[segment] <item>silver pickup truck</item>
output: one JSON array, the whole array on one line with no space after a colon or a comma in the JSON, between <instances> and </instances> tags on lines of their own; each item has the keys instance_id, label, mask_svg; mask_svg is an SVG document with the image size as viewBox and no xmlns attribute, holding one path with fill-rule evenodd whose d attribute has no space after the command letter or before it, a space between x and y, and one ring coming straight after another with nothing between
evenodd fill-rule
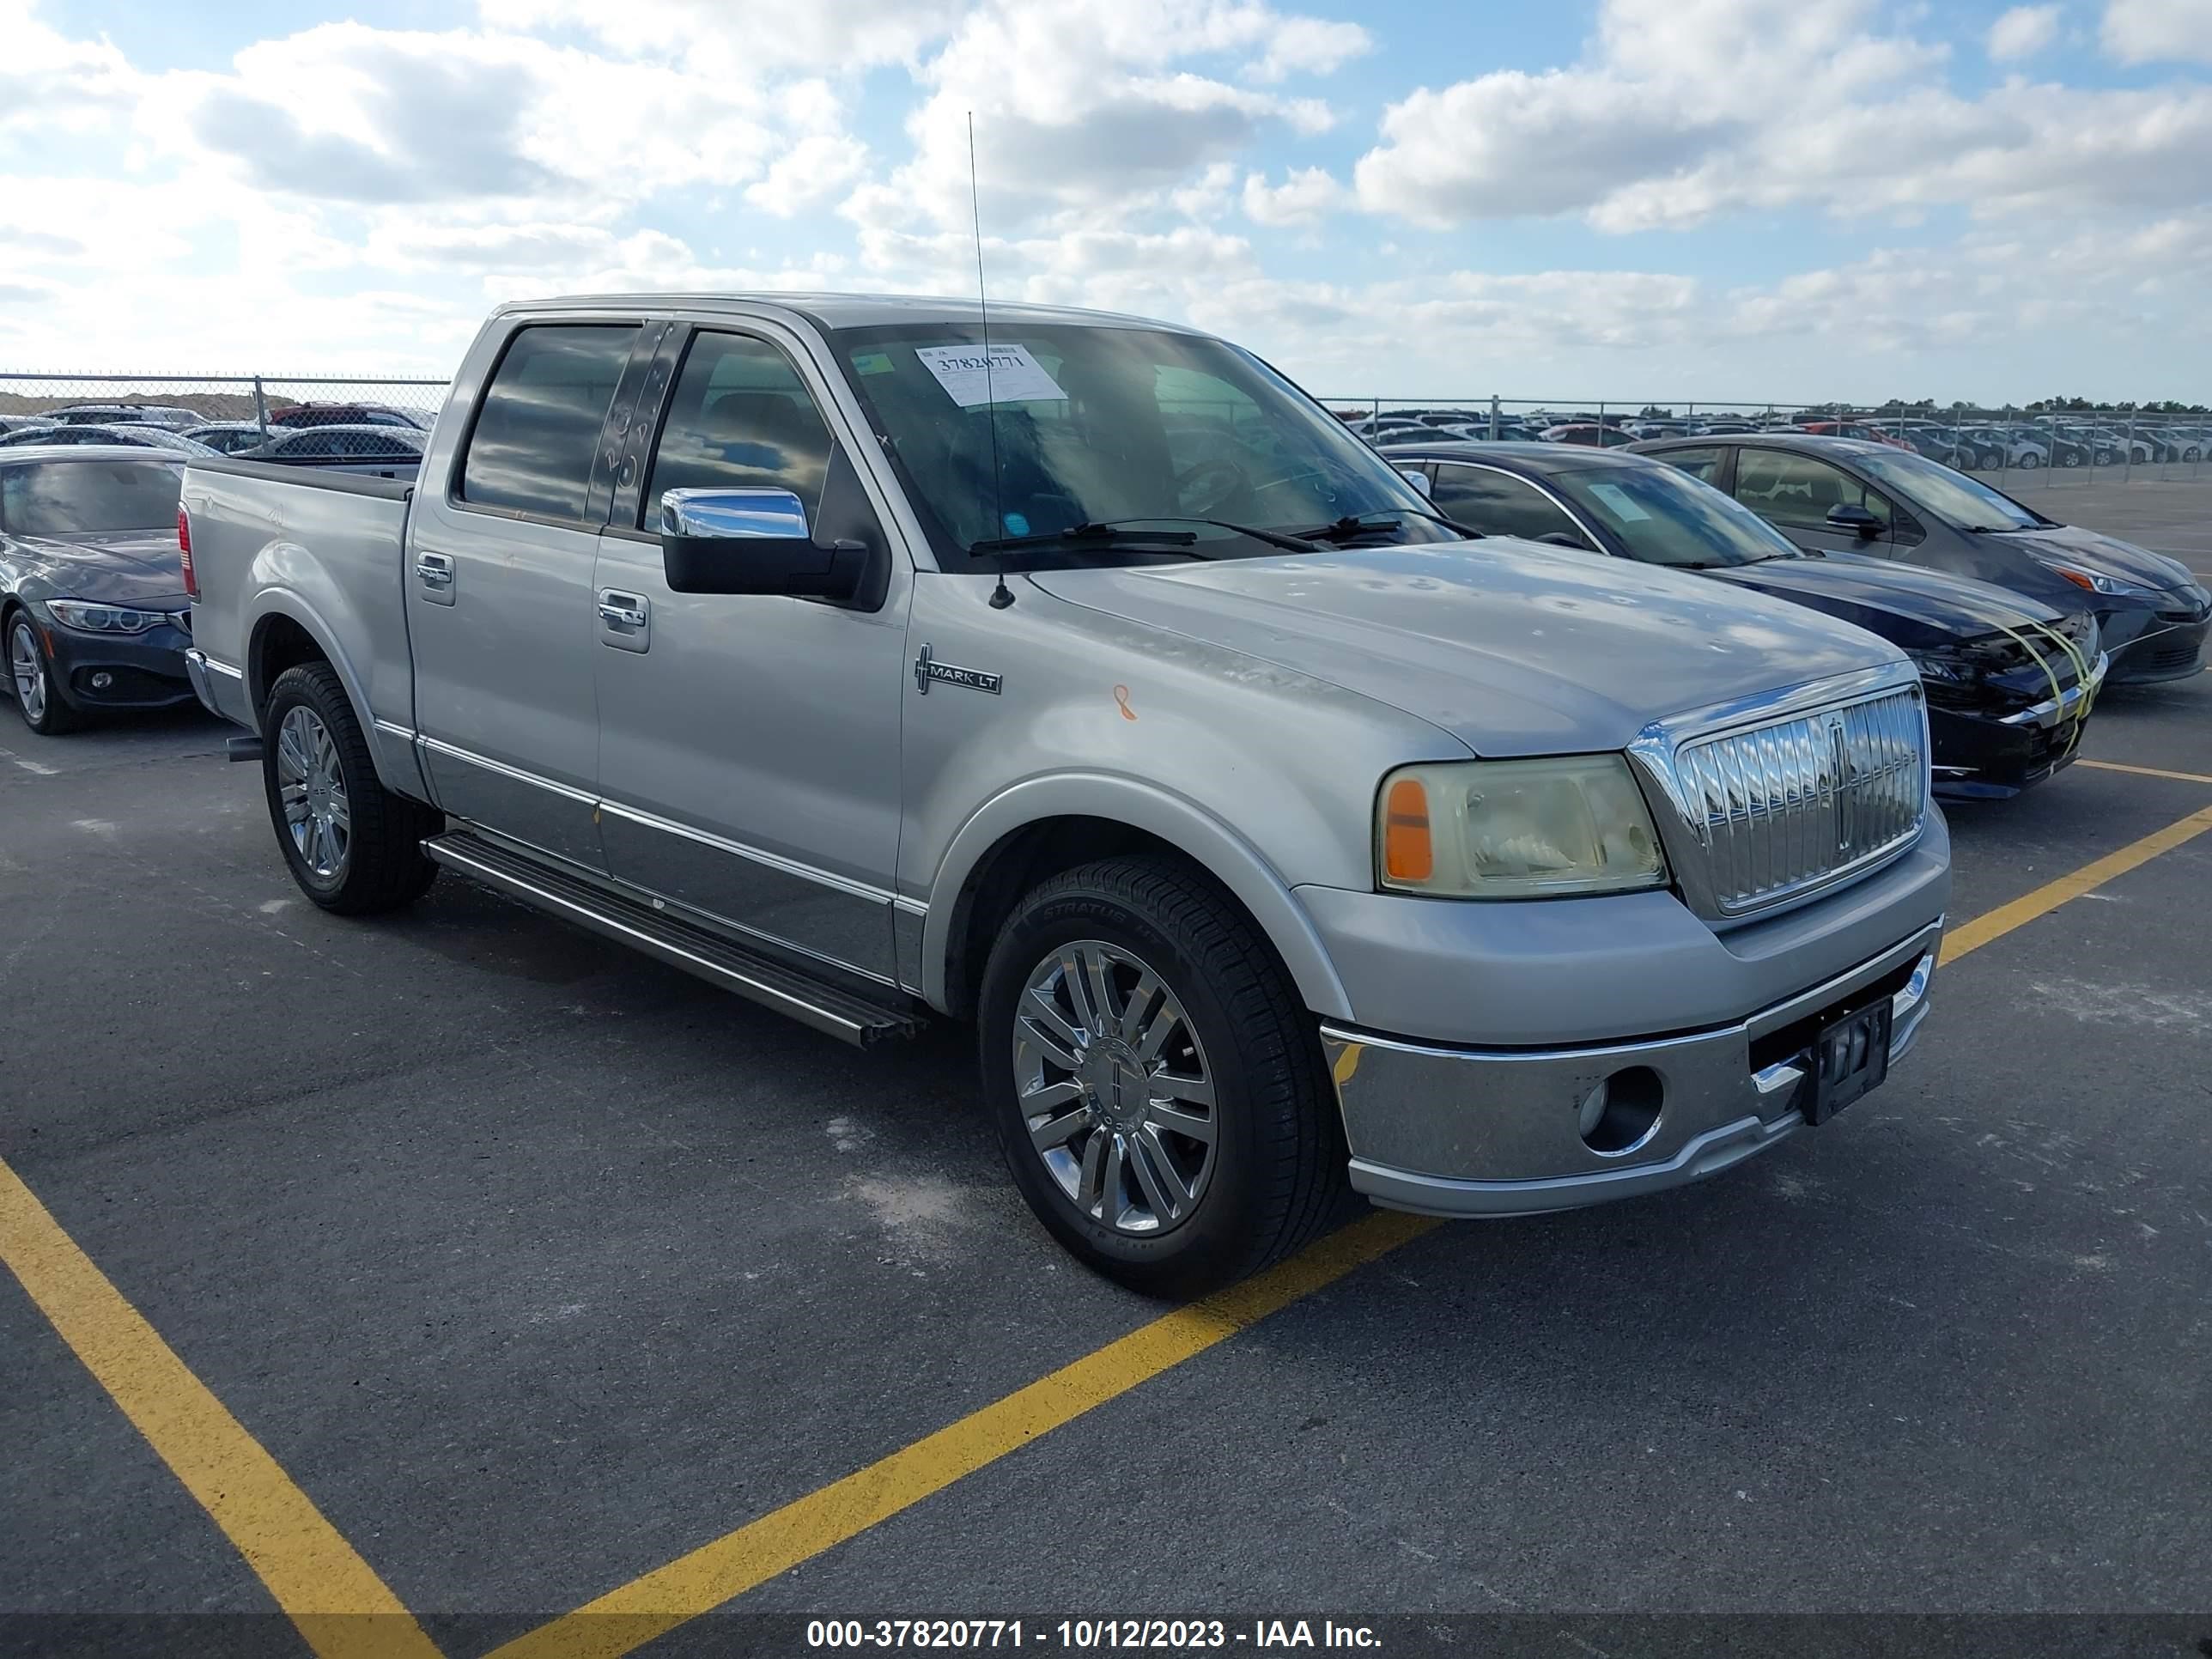
<instances>
[{"instance_id":1,"label":"silver pickup truck","mask_svg":"<svg viewBox=\"0 0 2212 1659\"><path fill-rule=\"evenodd\" d=\"M466 356L412 485L210 459L188 467L180 526L194 597L191 677L210 708L250 729L282 854L311 900L349 915L409 903L443 866L860 1044L910 1033L934 1015L975 1022L984 1093L1016 1182L1043 1224L1085 1262L1149 1291L1183 1293L1255 1270L1328 1225L1347 1185L1381 1204L1449 1215L1513 1216L1654 1191L1721 1170L1835 1112L1881 1081L1922 1025L1948 889L1948 835L1931 802L1921 685L1893 646L1818 614L1676 574L1460 532L1405 477L1259 359L1203 332L1099 313L923 300L662 295L579 299L499 310Z\"/></svg>"}]
</instances>

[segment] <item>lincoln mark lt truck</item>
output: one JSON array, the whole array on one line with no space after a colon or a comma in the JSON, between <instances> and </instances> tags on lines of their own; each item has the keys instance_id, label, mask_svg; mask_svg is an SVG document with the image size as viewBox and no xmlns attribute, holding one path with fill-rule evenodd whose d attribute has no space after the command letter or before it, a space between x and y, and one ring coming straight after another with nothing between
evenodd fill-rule
<instances>
[{"instance_id":1,"label":"lincoln mark lt truck","mask_svg":"<svg viewBox=\"0 0 2212 1659\"><path fill-rule=\"evenodd\" d=\"M501 309L467 353L412 483L212 459L190 464L179 526L194 603L191 677L208 707L249 730L283 859L316 904L359 915L409 904L446 868L858 1044L906 1035L937 1016L974 1022L983 1092L1016 1182L1043 1224L1086 1263L1148 1291L1183 1294L1257 1269L1328 1225L1346 1183L1379 1204L1450 1216L1516 1216L1655 1191L1721 1170L1837 1112L1886 1077L1924 1021L1948 887L1948 835L1931 802L1922 686L1894 646L1815 613L1679 574L1465 532L1332 416L1248 351L1193 330L1099 313L903 298L661 295L576 299Z\"/></svg>"}]
</instances>

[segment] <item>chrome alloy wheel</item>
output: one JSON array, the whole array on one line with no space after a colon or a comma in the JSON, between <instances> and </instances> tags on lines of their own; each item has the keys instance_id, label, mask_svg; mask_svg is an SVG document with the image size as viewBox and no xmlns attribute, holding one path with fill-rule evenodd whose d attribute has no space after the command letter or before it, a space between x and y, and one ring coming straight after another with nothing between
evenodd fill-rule
<instances>
[{"instance_id":1,"label":"chrome alloy wheel","mask_svg":"<svg viewBox=\"0 0 2212 1659\"><path fill-rule=\"evenodd\" d=\"M43 658L27 617L19 617L9 631L9 665L15 696L27 720L34 724L45 720L48 693Z\"/></svg>"},{"instance_id":2,"label":"chrome alloy wheel","mask_svg":"<svg viewBox=\"0 0 2212 1659\"><path fill-rule=\"evenodd\" d=\"M343 876L350 843L349 804L331 735L313 709L297 704L286 712L280 725L276 747L276 770L287 829L295 849L303 864L319 881L334 881Z\"/></svg>"},{"instance_id":3,"label":"chrome alloy wheel","mask_svg":"<svg viewBox=\"0 0 2212 1659\"><path fill-rule=\"evenodd\" d=\"M1014 1021L1012 1060L1018 1101L1032 1145L1061 1192L1079 1211L1125 1235L1158 1236L1194 1214L1214 1172L1219 1122L1212 1075L1188 1012L1152 969L1120 946L1093 939L1067 943L1039 963L1027 979Z\"/></svg>"}]
</instances>

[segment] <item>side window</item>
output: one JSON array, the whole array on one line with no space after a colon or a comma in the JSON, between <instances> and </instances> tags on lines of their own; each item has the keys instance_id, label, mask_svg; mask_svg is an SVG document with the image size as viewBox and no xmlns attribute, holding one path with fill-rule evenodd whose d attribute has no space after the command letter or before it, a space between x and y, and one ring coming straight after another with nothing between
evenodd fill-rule
<instances>
[{"instance_id":1,"label":"side window","mask_svg":"<svg viewBox=\"0 0 2212 1659\"><path fill-rule=\"evenodd\" d=\"M1437 465L1431 499L1438 513L1484 533L1538 539L1547 534L1563 534L1584 545L1588 539L1565 512L1529 484L1516 477L1474 467L1446 464Z\"/></svg>"},{"instance_id":2,"label":"side window","mask_svg":"<svg viewBox=\"0 0 2212 1659\"><path fill-rule=\"evenodd\" d=\"M1709 483L1713 483L1719 471L1723 454L1723 447L1716 447L1669 450L1653 457Z\"/></svg>"},{"instance_id":3,"label":"side window","mask_svg":"<svg viewBox=\"0 0 2212 1659\"><path fill-rule=\"evenodd\" d=\"M1808 456L1787 452L1747 447L1739 453L1735 493L1740 501L1777 525L1811 528L1825 527L1827 512L1838 505L1865 506L1887 527L1892 515L1887 499L1830 465Z\"/></svg>"},{"instance_id":4,"label":"side window","mask_svg":"<svg viewBox=\"0 0 2212 1659\"><path fill-rule=\"evenodd\" d=\"M578 522L584 520L594 451L637 331L634 325L526 326L514 337L485 390L462 467L459 498L471 504Z\"/></svg>"},{"instance_id":5,"label":"side window","mask_svg":"<svg viewBox=\"0 0 2212 1659\"><path fill-rule=\"evenodd\" d=\"M647 477L643 509L647 527L657 522L658 504L667 490L685 488L782 488L798 495L812 525L819 514L832 444L831 434L809 390L785 355L764 339L734 334L703 331L693 338L677 380Z\"/></svg>"}]
</instances>

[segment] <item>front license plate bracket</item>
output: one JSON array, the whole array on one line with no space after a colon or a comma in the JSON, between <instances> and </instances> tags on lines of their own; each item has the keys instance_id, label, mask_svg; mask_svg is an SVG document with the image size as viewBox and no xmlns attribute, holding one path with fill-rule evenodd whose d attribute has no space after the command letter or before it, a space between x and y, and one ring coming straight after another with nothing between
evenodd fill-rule
<instances>
[{"instance_id":1,"label":"front license plate bracket","mask_svg":"<svg viewBox=\"0 0 2212 1659\"><path fill-rule=\"evenodd\" d=\"M1808 1125L1820 1125L1886 1079L1893 1025L1893 1006L1887 998L1834 1020L1821 1028L1810 1048L1811 1085L1804 1115Z\"/></svg>"}]
</instances>

